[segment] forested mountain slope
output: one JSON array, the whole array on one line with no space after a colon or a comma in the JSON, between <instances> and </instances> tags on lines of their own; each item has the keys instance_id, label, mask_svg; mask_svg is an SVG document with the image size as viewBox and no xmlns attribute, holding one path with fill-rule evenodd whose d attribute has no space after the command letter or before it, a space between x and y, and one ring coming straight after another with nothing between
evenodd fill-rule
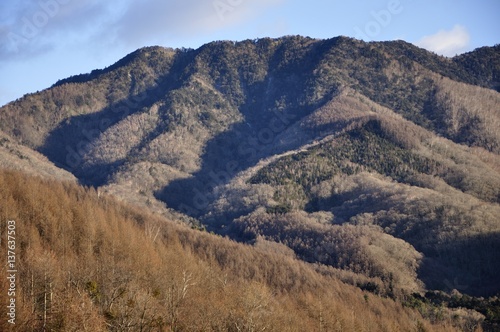
<instances>
[{"instance_id":1,"label":"forested mountain slope","mask_svg":"<svg viewBox=\"0 0 500 332\"><path fill-rule=\"evenodd\" d=\"M4 133L0 131L0 169L5 169L18 170L30 175L34 175L67 181L77 182L77 179L70 173L62 169L57 167L44 156L41 154L27 147L20 144Z\"/></svg>"},{"instance_id":2,"label":"forested mountain slope","mask_svg":"<svg viewBox=\"0 0 500 332\"><path fill-rule=\"evenodd\" d=\"M500 247L500 47L487 47L452 58L441 57L402 41L366 43L344 37L322 40L300 37L240 41L219 41L194 49L141 48L108 68L62 80L47 90L26 96L0 109L0 129L18 143L41 152L58 166L71 172L84 184L189 223L254 245L264 240L287 246L301 260L334 268L338 278L383 296L403 299L432 289L476 296L492 296L500 292L498 254ZM490 311L490 319L497 319L497 313Z\"/></svg>"},{"instance_id":3,"label":"forested mountain slope","mask_svg":"<svg viewBox=\"0 0 500 332\"><path fill-rule=\"evenodd\" d=\"M10 325L5 318L0 321L2 331L208 331L312 331L317 330L368 331L454 331L453 326L478 326L482 315L462 310L441 310L441 317L432 323L425 319L414 309L406 308L390 299L383 299L345 284L328 275L329 269L319 272L313 267L295 259L280 246L263 240L255 248L194 230L140 210L128 208L110 197L98 196L95 190L79 187L72 183L43 180L12 171L0 171L0 210L2 235L7 229L7 220L15 220L17 269L16 296L16 325ZM1 305L7 307L7 278L1 278ZM2 274L7 276L6 265L2 264Z\"/></svg>"}]
</instances>

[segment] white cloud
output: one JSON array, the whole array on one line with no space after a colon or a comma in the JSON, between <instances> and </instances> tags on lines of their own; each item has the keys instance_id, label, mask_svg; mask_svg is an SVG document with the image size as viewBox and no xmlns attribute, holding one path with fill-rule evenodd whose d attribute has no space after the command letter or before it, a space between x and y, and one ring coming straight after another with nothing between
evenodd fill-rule
<instances>
[{"instance_id":1,"label":"white cloud","mask_svg":"<svg viewBox=\"0 0 500 332\"><path fill-rule=\"evenodd\" d=\"M65 46L85 37L97 24L105 19L109 14L105 5L98 0L84 0L80 1L70 0L49 0L41 1L21 0L15 4L0 6L0 53L0 61L19 60L24 60L39 56L52 51L59 45Z\"/></svg>"},{"instance_id":2,"label":"white cloud","mask_svg":"<svg viewBox=\"0 0 500 332\"><path fill-rule=\"evenodd\" d=\"M195 46L213 40L213 35L230 36L245 24L253 21L288 0L111 0L107 1L95 0L27 0L5 1L0 0L0 80L0 104L18 97L26 92L41 89L61 78L109 65L127 53L144 46L157 45L178 47L185 46ZM59 62L49 68L48 64L52 58Z\"/></svg>"},{"instance_id":3,"label":"white cloud","mask_svg":"<svg viewBox=\"0 0 500 332\"><path fill-rule=\"evenodd\" d=\"M200 37L219 30L228 29L248 21L265 12L268 8L281 4L287 0L145 0L141 1L123 0L100 1L96 0L20 0L14 3L0 1L0 65L9 61L25 61L45 54L77 45L81 48L104 49L124 47L128 50L155 44L169 46L170 41Z\"/></svg>"},{"instance_id":4,"label":"white cloud","mask_svg":"<svg viewBox=\"0 0 500 332\"><path fill-rule=\"evenodd\" d=\"M139 2L131 2L123 15L112 25L112 29L116 34L116 38L122 42L134 45L155 42L160 42L175 37L187 37L204 34L245 22L260 14L267 8L283 2L283 0L189 0L180 1L146 0Z\"/></svg>"},{"instance_id":5,"label":"white cloud","mask_svg":"<svg viewBox=\"0 0 500 332\"><path fill-rule=\"evenodd\" d=\"M460 25L456 25L450 30L441 30L433 35L425 36L416 43L416 45L438 54L450 57L454 56L463 52L467 49L470 41L470 37L469 33L465 27Z\"/></svg>"}]
</instances>

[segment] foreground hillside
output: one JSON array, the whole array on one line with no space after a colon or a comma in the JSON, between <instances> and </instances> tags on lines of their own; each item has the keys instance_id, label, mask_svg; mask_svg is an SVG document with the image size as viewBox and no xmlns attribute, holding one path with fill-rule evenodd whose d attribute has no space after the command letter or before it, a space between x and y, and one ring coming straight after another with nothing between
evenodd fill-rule
<instances>
[{"instance_id":1,"label":"foreground hillside","mask_svg":"<svg viewBox=\"0 0 500 332\"><path fill-rule=\"evenodd\" d=\"M210 43L195 50L154 47L139 49L108 68L61 80L45 91L28 95L0 109L0 128L17 147L30 148L46 156L54 164L72 173L80 182L172 219L257 247L262 243L330 271L331 276L381 297L389 297L419 309L427 317L436 316L426 306L465 307L483 312L488 323L497 325L500 265L500 120L500 46L486 47L452 58L441 57L402 41L366 43L343 37L322 40L300 37Z\"/></svg>"},{"instance_id":2,"label":"foreground hillside","mask_svg":"<svg viewBox=\"0 0 500 332\"><path fill-rule=\"evenodd\" d=\"M17 286L16 291L16 331L200 331L453 331L451 323L473 330L482 316L461 310L452 313L440 308L440 316L433 325L415 311L392 301L364 292L328 276L328 268L321 273L309 265L298 261L282 246L262 240L254 247L238 244L224 238L193 230L139 210L130 208L107 197L99 197L95 190L82 188L70 183L43 180L12 171L0 171L0 210L2 234L6 234L7 220L16 221ZM7 279L1 278L3 308L6 304ZM1 331L12 330L6 319L0 319ZM2 274L6 275L6 267L2 264Z\"/></svg>"}]
</instances>

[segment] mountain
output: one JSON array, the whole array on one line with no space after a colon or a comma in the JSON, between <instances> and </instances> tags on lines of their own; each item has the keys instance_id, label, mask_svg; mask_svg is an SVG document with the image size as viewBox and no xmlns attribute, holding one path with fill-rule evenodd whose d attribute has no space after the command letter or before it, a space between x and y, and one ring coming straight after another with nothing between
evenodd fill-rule
<instances>
[{"instance_id":1,"label":"mountain","mask_svg":"<svg viewBox=\"0 0 500 332\"><path fill-rule=\"evenodd\" d=\"M262 239L253 247L195 230L140 209L129 207L108 196L99 195L95 190L78 187L74 183L43 179L18 172L1 170L0 215L9 215L16 223L16 250L17 263L15 327L2 318L0 325L1 331L208 331L306 331L339 329L345 331L369 330L374 331L453 331L452 322L460 316L462 326L477 325L482 316L470 311L441 309L442 320L432 323L415 310L389 299L378 297L341 282L331 274L333 269L316 267L299 261L282 246ZM1 290L9 289L7 278L1 278ZM5 291L0 298L3 307L9 304ZM2 264L1 272L8 276L6 264ZM7 224L2 222L2 232Z\"/></svg>"},{"instance_id":2,"label":"mountain","mask_svg":"<svg viewBox=\"0 0 500 332\"><path fill-rule=\"evenodd\" d=\"M44 156L41 154L29 148L18 143L13 139L4 133L0 131L0 169L8 169L21 171L26 174L33 175L65 181L77 182L77 179L70 173L62 169L57 167Z\"/></svg>"},{"instance_id":3,"label":"mountain","mask_svg":"<svg viewBox=\"0 0 500 332\"><path fill-rule=\"evenodd\" d=\"M112 194L128 203L248 244L277 243L301 260L333 269L336 278L381 296L391 297L417 308L428 317L424 304L467 307L484 313L489 324L500 318L494 300L479 299L499 294L500 213L500 46L486 47L452 58L444 58L402 41L367 43L344 37L322 40L292 36L275 39L268 38L238 42L217 41L195 50L149 47L137 50L110 67L61 80L47 90L24 97L0 108L0 129L17 145L38 151L57 166L73 174L84 185L98 187L100 193Z\"/></svg>"}]
</instances>

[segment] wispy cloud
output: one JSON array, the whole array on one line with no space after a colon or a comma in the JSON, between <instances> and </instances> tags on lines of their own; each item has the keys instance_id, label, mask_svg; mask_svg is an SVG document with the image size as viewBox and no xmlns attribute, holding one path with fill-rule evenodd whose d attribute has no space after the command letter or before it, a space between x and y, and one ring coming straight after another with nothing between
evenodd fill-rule
<instances>
[{"instance_id":1,"label":"wispy cloud","mask_svg":"<svg viewBox=\"0 0 500 332\"><path fill-rule=\"evenodd\" d=\"M0 60L24 60L52 51L57 48L77 44L81 47L87 45L94 47L99 46L107 47L120 45L129 48L137 48L151 44L168 44L168 40L198 36L247 22L271 7L285 2L287 0L186 0L182 1L166 0L146 0L142 1L124 0L101 1L97 0L19 0L14 3L7 1L0 2Z\"/></svg>"},{"instance_id":2,"label":"wispy cloud","mask_svg":"<svg viewBox=\"0 0 500 332\"><path fill-rule=\"evenodd\" d=\"M416 43L416 45L441 55L451 57L464 51L469 47L470 37L469 33L465 27L460 25L456 25L450 30L439 30L436 34L425 36Z\"/></svg>"},{"instance_id":3,"label":"wispy cloud","mask_svg":"<svg viewBox=\"0 0 500 332\"><path fill-rule=\"evenodd\" d=\"M16 98L26 92L38 90L50 85L60 78L108 65L125 54L143 46L156 45L179 47L197 46L213 40L215 36L234 36L233 32L245 28L247 24L264 16L272 9L286 3L288 0L114 0L105 1L97 0L28 0L0 1L0 87L0 104Z\"/></svg>"},{"instance_id":4,"label":"wispy cloud","mask_svg":"<svg viewBox=\"0 0 500 332\"><path fill-rule=\"evenodd\" d=\"M101 2L97 0L56 0L36 1L20 0L14 5L1 4L0 9L1 14L0 19L0 60L6 61L11 60L25 60L51 51L59 45L66 45L80 40L89 34L95 24L102 21L109 13Z\"/></svg>"},{"instance_id":5,"label":"wispy cloud","mask_svg":"<svg viewBox=\"0 0 500 332\"><path fill-rule=\"evenodd\" d=\"M229 27L252 19L267 8L284 2L284 0L213 0L209 1L205 0L168 1L160 0L146 0L139 2L132 2L121 17L111 27L118 40L131 44L137 43L141 41L160 41L175 37L187 37L212 32L216 30Z\"/></svg>"}]
</instances>

